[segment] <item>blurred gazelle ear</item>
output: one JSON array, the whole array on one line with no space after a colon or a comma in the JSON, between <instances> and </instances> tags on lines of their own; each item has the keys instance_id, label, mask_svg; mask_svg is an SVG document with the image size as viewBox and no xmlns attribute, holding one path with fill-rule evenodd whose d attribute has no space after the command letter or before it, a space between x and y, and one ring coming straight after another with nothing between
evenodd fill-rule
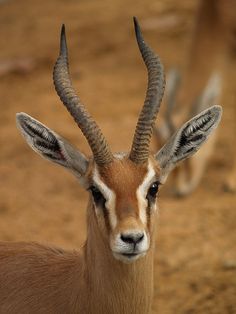
<instances>
[{"instance_id":1,"label":"blurred gazelle ear","mask_svg":"<svg viewBox=\"0 0 236 314\"><path fill-rule=\"evenodd\" d=\"M40 155L45 158L55 163L57 163L72 171L78 178L82 178L86 172L88 165L88 161L85 156L65 140L53 131L35 119L28 115L24 113L18 113L16 116L16 120L18 128L25 139L31 148Z\"/></svg>"},{"instance_id":2,"label":"blurred gazelle ear","mask_svg":"<svg viewBox=\"0 0 236 314\"><path fill-rule=\"evenodd\" d=\"M179 88L180 87L181 77L179 70L177 68L173 68L168 71L166 79L166 85L165 94L164 98L166 103L166 109L164 113L164 118L162 122L154 126L154 133L158 143L165 143L167 139L169 139L171 135L175 132L176 128L174 123L173 120L174 111L176 103L176 95Z\"/></svg>"},{"instance_id":3,"label":"blurred gazelle ear","mask_svg":"<svg viewBox=\"0 0 236 314\"><path fill-rule=\"evenodd\" d=\"M184 124L169 140L161 149L155 156L155 157L159 164L161 169L161 176L160 180L163 184L167 177L170 172L177 164L179 162L189 157L195 153L206 140L214 129L217 127L220 121L222 113L222 108L219 106L213 106L208 109L202 112Z\"/></svg>"},{"instance_id":4,"label":"blurred gazelle ear","mask_svg":"<svg viewBox=\"0 0 236 314\"><path fill-rule=\"evenodd\" d=\"M166 81L166 90L165 95L167 106L166 112L166 116L169 116L172 112L174 108L176 101L176 95L180 85L181 80L181 76L179 70L175 68L173 68L168 71Z\"/></svg>"},{"instance_id":5,"label":"blurred gazelle ear","mask_svg":"<svg viewBox=\"0 0 236 314\"><path fill-rule=\"evenodd\" d=\"M216 72L214 72L210 77L201 95L193 104L191 111L191 116L192 116L210 107L210 105L215 103L215 104L219 103L221 97L222 91L222 78L220 74Z\"/></svg>"}]
</instances>

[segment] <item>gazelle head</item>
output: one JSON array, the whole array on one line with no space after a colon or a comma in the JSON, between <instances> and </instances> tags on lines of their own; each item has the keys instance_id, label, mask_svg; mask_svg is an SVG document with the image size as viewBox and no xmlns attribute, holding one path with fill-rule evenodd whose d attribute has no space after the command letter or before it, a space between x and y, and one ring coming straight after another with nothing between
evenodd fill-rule
<instances>
[{"instance_id":1,"label":"gazelle head","mask_svg":"<svg viewBox=\"0 0 236 314\"><path fill-rule=\"evenodd\" d=\"M139 117L131 149L129 153L112 154L109 146L99 127L86 110L73 88L69 76L67 48L64 25L62 29L61 34L60 53L54 68L53 77L56 90L61 100L71 114L86 138L94 156L89 159L56 133L25 113L17 113L17 126L32 149L44 157L67 168L76 175L81 183L90 192L92 213L96 222L96 226L101 236L108 245L110 252L115 258L124 262L133 261L146 254L153 242L153 234L155 223L155 216L157 209L157 198L159 186L164 183L169 173L177 163L193 154L207 138L213 129L218 125L221 115L221 107L217 106L212 107L185 123L165 145L155 154L150 154L149 147L154 122L158 113L163 95L165 82L163 68L159 58L144 41L137 21L134 17L135 31L138 45L148 72L148 84L145 102Z\"/></svg>"}]
</instances>

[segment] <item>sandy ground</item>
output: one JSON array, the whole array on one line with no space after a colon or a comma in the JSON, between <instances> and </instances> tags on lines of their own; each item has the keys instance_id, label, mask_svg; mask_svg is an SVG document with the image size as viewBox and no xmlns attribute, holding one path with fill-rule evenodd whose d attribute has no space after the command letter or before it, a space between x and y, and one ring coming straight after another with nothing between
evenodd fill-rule
<instances>
[{"instance_id":1,"label":"sandy ground","mask_svg":"<svg viewBox=\"0 0 236 314\"><path fill-rule=\"evenodd\" d=\"M146 73L136 46L131 16L135 15L139 17L147 40L159 54L167 68L175 64L183 64L193 23L193 17L196 10L197 2L193 0L177 2L173 0L151 1L76 1L54 0L50 1L10 0L0 2L0 23L1 27L0 46L0 61L2 65L4 61L26 58L30 64L28 71L10 71L1 76L0 93L1 105L0 125L1 129L0 136L1 151L0 156L0 239L6 241L31 240L60 245L66 248L80 247L86 236L85 213L87 196L73 177L64 170L41 159L25 144L15 126L15 112L25 111L49 126L78 146L84 152L90 154L87 144L76 126L56 96L52 82L52 69L58 50L58 36L61 23L66 23L71 63L71 72L74 84L84 102L103 130L114 151L129 149L138 113L143 102L146 84ZM224 193L222 189L222 183L231 163L231 154L236 154L236 148L230 144L234 136L233 129L233 103L231 95L226 95L224 117L219 134L215 155L199 188L189 198L177 200L170 196L170 184L160 192L160 209L155 260L155 294L153 304L153 313L167 314L172 313L220 313L236 314L236 195Z\"/></svg>"}]
</instances>

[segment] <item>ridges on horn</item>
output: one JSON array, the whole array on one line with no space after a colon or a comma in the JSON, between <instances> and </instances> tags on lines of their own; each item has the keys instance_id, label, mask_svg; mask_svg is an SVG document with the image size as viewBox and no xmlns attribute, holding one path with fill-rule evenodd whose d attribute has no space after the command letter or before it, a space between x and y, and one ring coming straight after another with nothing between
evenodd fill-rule
<instances>
[{"instance_id":1,"label":"ridges on horn","mask_svg":"<svg viewBox=\"0 0 236 314\"><path fill-rule=\"evenodd\" d=\"M148 84L145 101L137 123L129 158L136 163L143 163L147 161L149 154L149 146L154 122L159 111L160 106L164 91L165 82L163 66L159 58L144 41L137 19L134 16L135 33L140 52L147 68L148 74ZM82 131L88 141L94 155L95 162L99 165L103 165L112 162L113 157L106 140L99 127L86 110L76 93L72 85L69 74L68 56L65 31L65 27L63 24L61 32L60 53L55 65L53 74L54 84L58 95Z\"/></svg>"},{"instance_id":2,"label":"ridges on horn","mask_svg":"<svg viewBox=\"0 0 236 314\"><path fill-rule=\"evenodd\" d=\"M65 27L66 26L62 25L61 33L60 48L60 53L58 58L54 67L53 76L54 83L56 91L61 100L74 119L77 124L80 128L87 140L90 146L94 156L95 161L99 165L103 165L112 162L113 156L106 140L100 129L96 123L87 111L77 95L73 87L70 79L68 61L68 53L66 41Z\"/></svg>"},{"instance_id":3,"label":"ridges on horn","mask_svg":"<svg viewBox=\"0 0 236 314\"><path fill-rule=\"evenodd\" d=\"M149 147L154 123L158 113L164 92L165 82L164 71L163 66L159 58L145 42L142 35L140 27L136 18L134 16L134 21L135 31L136 37L140 52L147 68L148 74L148 85L147 89L146 96L143 107L138 120L134 136L130 156L131 160L136 163L143 163L147 161L149 154Z\"/></svg>"}]
</instances>

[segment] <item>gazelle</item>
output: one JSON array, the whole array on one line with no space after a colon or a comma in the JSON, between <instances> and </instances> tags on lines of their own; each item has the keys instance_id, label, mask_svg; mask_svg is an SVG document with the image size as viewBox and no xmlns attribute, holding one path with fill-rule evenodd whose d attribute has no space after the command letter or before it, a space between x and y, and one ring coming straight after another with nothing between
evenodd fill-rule
<instances>
[{"instance_id":1,"label":"gazelle","mask_svg":"<svg viewBox=\"0 0 236 314\"><path fill-rule=\"evenodd\" d=\"M181 80L180 75L176 70L170 71L169 79L167 79L166 100L167 108L162 126L157 126L156 138L159 145L166 141L177 129L185 120L207 108L212 104L216 104L221 100L224 87L233 84L225 76L225 71L227 63L232 69L236 73L236 53L235 46L236 38L235 34L236 20L236 0L201 0L199 3L199 8L196 15L194 31L192 35L192 41L185 69ZM178 195L186 195L191 193L199 184L206 170L209 160L213 153L215 142L217 138L215 133L207 143L204 148L195 155L180 165L175 171L175 188ZM236 157L234 163L226 182L226 188L231 191L236 190Z\"/></svg>"},{"instance_id":2,"label":"gazelle","mask_svg":"<svg viewBox=\"0 0 236 314\"><path fill-rule=\"evenodd\" d=\"M47 159L64 166L78 177L79 181L89 193L89 199L87 211L87 239L85 245L78 251L67 251L34 243L0 243L0 313L97 313L134 313L139 314L150 313L153 290L153 264L155 241L155 229L157 210L157 196L159 186L164 183L169 173L177 163L193 154L217 126L221 117L221 107L215 105L184 124L159 152L153 155L148 151L153 125L159 110L164 90L164 74L162 65L160 60L144 41L137 20L134 18L136 36L139 48L148 71L148 84L145 102L139 117L130 153L113 154L101 130L86 110L73 88L69 76L67 48L64 25L61 32L60 53L54 68L53 77L57 93L85 136L94 155L89 159L59 135L38 121L24 113L17 114L17 126L32 149Z\"/></svg>"}]
</instances>

